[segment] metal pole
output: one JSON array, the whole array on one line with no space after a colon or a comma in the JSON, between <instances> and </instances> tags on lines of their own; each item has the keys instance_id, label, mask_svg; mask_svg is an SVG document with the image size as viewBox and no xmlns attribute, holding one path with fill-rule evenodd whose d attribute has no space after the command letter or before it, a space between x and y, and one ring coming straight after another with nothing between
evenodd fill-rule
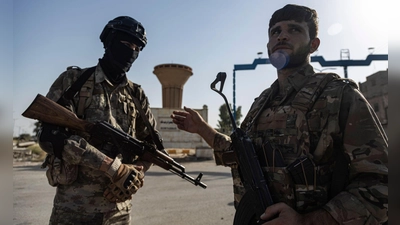
<instances>
[{"instance_id":1,"label":"metal pole","mask_svg":"<svg viewBox=\"0 0 400 225\"><path fill-rule=\"evenodd\" d=\"M236 120L236 101L235 96L236 96L235 92L236 86L235 75L236 77L235 72L235 68L233 71L233 115L235 122Z\"/></svg>"}]
</instances>

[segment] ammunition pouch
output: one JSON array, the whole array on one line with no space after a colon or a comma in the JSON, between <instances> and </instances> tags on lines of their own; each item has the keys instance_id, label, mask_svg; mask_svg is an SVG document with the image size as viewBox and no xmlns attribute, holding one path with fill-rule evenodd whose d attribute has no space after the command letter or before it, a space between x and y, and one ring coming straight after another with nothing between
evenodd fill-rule
<instances>
[{"instance_id":1,"label":"ammunition pouch","mask_svg":"<svg viewBox=\"0 0 400 225\"><path fill-rule=\"evenodd\" d=\"M286 167L286 171L288 171L293 182L293 185L296 202L297 203L296 207L299 212L306 213L321 207L329 201L329 188L331 184L332 178L332 168L333 164L324 165L316 166L314 162L310 158L306 157L301 157Z\"/></svg>"},{"instance_id":2,"label":"ammunition pouch","mask_svg":"<svg viewBox=\"0 0 400 225\"><path fill-rule=\"evenodd\" d=\"M287 170L290 174L295 184L314 185L316 185L316 177L317 179L316 172L316 168L314 162L307 157L301 157L289 165L287 166Z\"/></svg>"}]
</instances>

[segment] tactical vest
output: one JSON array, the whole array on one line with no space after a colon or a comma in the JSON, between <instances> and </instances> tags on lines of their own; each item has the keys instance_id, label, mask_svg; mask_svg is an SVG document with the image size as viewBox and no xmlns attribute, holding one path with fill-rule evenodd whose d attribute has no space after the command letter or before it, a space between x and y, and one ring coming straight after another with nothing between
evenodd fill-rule
<instances>
[{"instance_id":1,"label":"tactical vest","mask_svg":"<svg viewBox=\"0 0 400 225\"><path fill-rule=\"evenodd\" d=\"M290 95L288 102L281 105L272 103L274 93L269 88L256 100L244 123L248 134L252 140L271 192L274 202L284 202L301 213L309 212L326 204L332 195L331 188L332 177L336 162L340 154L341 132L339 122L339 113L343 90L347 83L357 86L353 81L345 79L341 79L338 75L329 73L319 73L310 76L298 93ZM235 187L235 198L242 195L244 190L242 187ZM347 161L340 164L346 168L341 171L347 171ZM342 178L340 190L344 185L346 177ZM238 172L233 169L233 176Z\"/></svg>"},{"instance_id":2,"label":"tactical vest","mask_svg":"<svg viewBox=\"0 0 400 225\"><path fill-rule=\"evenodd\" d=\"M89 107L92 102L95 83L95 73L93 73L82 86L78 94L76 95L75 100L77 108L76 109L76 115L80 118L85 118L85 110ZM131 95L136 95L137 90L140 86L128 80L127 88L124 88L123 93L123 97L121 97L120 101L124 106L124 110L128 117L128 121L132 121L132 122L127 133L134 135L134 130L135 128L133 122L133 118L137 118L137 111ZM68 70L76 70L72 72L75 74L74 81L85 71L76 66L71 66L66 69Z\"/></svg>"}]
</instances>

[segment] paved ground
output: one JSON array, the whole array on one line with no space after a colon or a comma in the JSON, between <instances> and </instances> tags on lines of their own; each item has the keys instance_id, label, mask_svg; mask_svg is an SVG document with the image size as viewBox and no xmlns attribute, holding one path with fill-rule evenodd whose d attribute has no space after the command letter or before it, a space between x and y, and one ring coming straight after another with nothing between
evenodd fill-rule
<instances>
[{"instance_id":1,"label":"paved ground","mask_svg":"<svg viewBox=\"0 0 400 225\"><path fill-rule=\"evenodd\" d=\"M167 224L181 225L185 224L198 225L231 225L233 221L234 210L233 205L232 182L229 168L216 166L213 160L196 161L181 159L177 159L180 163L186 167L186 172L193 177L197 176L200 171L204 174L202 181L208 185L207 190L197 187L175 175L156 166L150 169L146 175L145 182L145 186L133 197L132 224L150 225ZM38 225L47 224L52 206L52 200L56 189L48 185L45 175L45 170L40 169L40 164L18 162L13 165L14 204L13 224L18 225Z\"/></svg>"}]
</instances>

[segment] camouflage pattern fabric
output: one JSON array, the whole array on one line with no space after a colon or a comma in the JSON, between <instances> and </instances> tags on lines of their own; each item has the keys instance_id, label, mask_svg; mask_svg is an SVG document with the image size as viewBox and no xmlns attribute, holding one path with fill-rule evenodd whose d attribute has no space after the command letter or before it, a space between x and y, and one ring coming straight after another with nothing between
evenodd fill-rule
<instances>
[{"instance_id":1,"label":"camouflage pattern fabric","mask_svg":"<svg viewBox=\"0 0 400 225\"><path fill-rule=\"evenodd\" d=\"M54 208L51 215L49 225L86 225L90 224L113 225L130 225L130 212L131 206L130 206L123 210L116 209L105 213L94 213L88 214L72 211L67 211L59 209Z\"/></svg>"},{"instance_id":2,"label":"camouflage pattern fabric","mask_svg":"<svg viewBox=\"0 0 400 225\"><path fill-rule=\"evenodd\" d=\"M74 212L67 215L73 216L76 211L83 215L98 214L103 214L118 210L122 213L129 214L130 208L130 200L119 203L112 203L108 201L103 197L103 193L111 180L103 173L99 169L105 156L106 150L92 146L85 140L90 140L90 136L86 133L78 132L66 140L63 153L63 160L73 165L78 165L78 175L76 180L72 184L66 185L58 185L56 194L54 200L54 207L53 212ZM147 98L142 88L138 85L134 84L127 80L117 86L112 85L107 79L99 64L96 69L93 75L95 79L89 79L88 82L95 82L91 85L85 85L88 87L93 87L91 98L86 99L85 120L90 122L107 121L113 126L120 129L138 139L143 140L149 137L149 133L132 100L133 94L141 103L144 111L152 126L156 128L156 122L153 115L150 110L150 106ZM55 101L59 99L62 94L86 69L70 68L58 77L53 84L48 92L47 97ZM66 107L75 113L79 99L79 95L76 95L72 102ZM52 215L52 218L61 218L63 215ZM107 155L118 154L107 152ZM142 162L149 166L151 165L147 162ZM133 159L139 161L140 159Z\"/></svg>"},{"instance_id":3,"label":"camouflage pattern fabric","mask_svg":"<svg viewBox=\"0 0 400 225\"><path fill-rule=\"evenodd\" d=\"M387 184L388 166L388 140L372 108L357 88L356 84L348 79L340 79L337 75L319 93L315 93L316 98L312 100L314 104L310 111L306 111L304 106L310 105L310 96L316 88L312 85L325 77L321 74L314 74L313 67L309 65L288 77L288 82L285 88L287 94L280 97L277 80L256 99L240 127L245 130L252 140L256 150L271 192L274 202L285 202L300 213L306 213L317 209L324 208L341 224L380 224L388 220L388 189ZM338 194L330 197L333 170L335 169L336 158L340 153L344 154L349 163L349 173L346 187ZM217 165L224 165L222 154L231 149L229 136L218 134L214 140L215 157ZM237 166L231 164L234 186L236 206L245 192L239 176L234 170ZM297 163L300 172L294 175L289 172L288 166L297 160L308 158L310 163L306 167L301 163ZM266 143L270 143L278 153L274 155L267 151ZM280 154L284 162L284 166L276 166L277 158ZM341 118L347 114L347 118Z\"/></svg>"}]
</instances>

